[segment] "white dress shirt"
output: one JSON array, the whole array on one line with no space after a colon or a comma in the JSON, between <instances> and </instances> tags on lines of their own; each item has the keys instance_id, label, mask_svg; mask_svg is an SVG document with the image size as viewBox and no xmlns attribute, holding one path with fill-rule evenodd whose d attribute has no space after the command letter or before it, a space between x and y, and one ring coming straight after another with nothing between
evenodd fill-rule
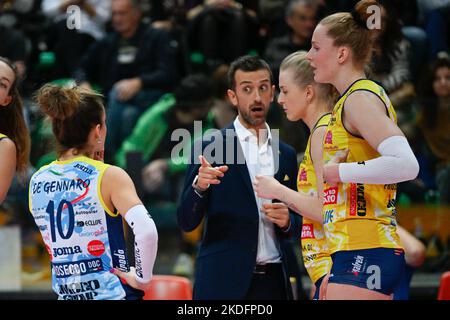
<instances>
[{"instance_id":1,"label":"white dress shirt","mask_svg":"<svg viewBox=\"0 0 450 320\"><path fill-rule=\"evenodd\" d=\"M274 176L274 160L272 146L272 137L269 127L266 122L266 130L259 133L261 140L265 142L258 146L257 133L246 128L241 123L238 116L233 123L244 154L251 181L254 181L256 175ZM260 264L281 262L281 256L279 251L273 223L267 219L265 215L261 210L264 203L272 203L271 200L259 198L254 191L259 215L258 246L256 263Z\"/></svg>"}]
</instances>

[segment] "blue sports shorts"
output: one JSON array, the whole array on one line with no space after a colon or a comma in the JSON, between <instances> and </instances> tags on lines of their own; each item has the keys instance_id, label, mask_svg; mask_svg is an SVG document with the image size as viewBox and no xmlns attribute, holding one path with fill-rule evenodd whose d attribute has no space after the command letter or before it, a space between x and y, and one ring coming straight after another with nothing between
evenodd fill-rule
<instances>
[{"instance_id":1,"label":"blue sports shorts","mask_svg":"<svg viewBox=\"0 0 450 320\"><path fill-rule=\"evenodd\" d=\"M372 290L388 295L392 294L402 278L405 268L404 249L380 248L373 249L343 251L338 251L331 255L333 263L329 280L329 283L346 284Z\"/></svg>"},{"instance_id":2,"label":"blue sports shorts","mask_svg":"<svg viewBox=\"0 0 450 320\"><path fill-rule=\"evenodd\" d=\"M325 275L324 275L315 282L315 286L316 288L315 293L313 297L313 300L319 300L320 287L324 278L327 276Z\"/></svg>"}]
</instances>

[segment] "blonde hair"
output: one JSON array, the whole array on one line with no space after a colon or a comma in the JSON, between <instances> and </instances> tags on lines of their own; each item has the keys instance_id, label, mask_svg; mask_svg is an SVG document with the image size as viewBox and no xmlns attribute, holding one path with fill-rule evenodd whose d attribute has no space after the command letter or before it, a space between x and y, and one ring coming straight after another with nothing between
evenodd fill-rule
<instances>
[{"instance_id":1,"label":"blonde hair","mask_svg":"<svg viewBox=\"0 0 450 320\"><path fill-rule=\"evenodd\" d=\"M329 109L333 107L337 99L338 93L336 89L330 84L320 83L314 82L314 74L313 69L310 63L306 58L307 52L305 51L298 51L291 54L285 58L282 62L280 66L280 71L290 71L293 77L295 83L300 87L304 87L308 85L313 85L317 92L317 97L328 105Z\"/></svg>"},{"instance_id":2,"label":"blonde hair","mask_svg":"<svg viewBox=\"0 0 450 320\"><path fill-rule=\"evenodd\" d=\"M360 0L355 6L351 13L343 12L333 14L322 19L319 24L328 27L327 35L334 39L334 46L346 46L350 47L353 53L353 62L355 66L362 67L371 60L371 56L373 43L371 33L366 24L367 20L370 16L367 9L371 6L381 6L376 0Z\"/></svg>"}]
</instances>

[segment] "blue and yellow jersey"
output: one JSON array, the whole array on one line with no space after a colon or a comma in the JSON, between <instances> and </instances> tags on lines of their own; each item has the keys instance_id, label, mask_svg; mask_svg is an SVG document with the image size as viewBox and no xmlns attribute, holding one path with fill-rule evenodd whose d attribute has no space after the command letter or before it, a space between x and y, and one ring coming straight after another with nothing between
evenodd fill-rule
<instances>
[{"instance_id":1,"label":"blue and yellow jersey","mask_svg":"<svg viewBox=\"0 0 450 320\"><path fill-rule=\"evenodd\" d=\"M142 292L133 289L127 285L123 285L118 277L109 271L115 267L123 271L129 271L129 265L124 238L123 221L120 215L109 210L102 199L101 190L102 177L109 165L81 156L67 161L55 161L37 171L30 180L29 199L30 211L40 231L51 260L52 272L52 287L61 300L124 299L133 295L142 296Z\"/></svg>"},{"instance_id":2,"label":"blue and yellow jersey","mask_svg":"<svg viewBox=\"0 0 450 320\"><path fill-rule=\"evenodd\" d=\"M301 242L302 254L305 267L313 283L315 283L322 277L326 275L331 268L332 264L331 258L328 252L326 240L322 224L313 220L303 217L302 231L301 236ZM327 126L332 114L329 113L322 116L317 122L311 132L303 158L299 167L299 171L297 179L297 188L299 192L309 195L317 196L317 183L315 171L311 157L311 137L315 129L322 126Z\"/></svg>"},{"instance_id":3,"label":"blue and yellow jersey","mask_svg":"<svg viewBox=\"0 0 450 320\"><path fill-rule=\"evenodd\" d=\"M357 183L340 183L334 188L325 183L324 188L324 206L323 210L324 218L323 224L329 249L331 254L337 251L377 248L401 248L400 241L396 231L396 212L395 208L396 184L381 185ZM334 107L331 119L328 125L323 144L324 148L323 154L325 163L331 159L338 151L348 149L349 154L346 162L362 162L379 157L379 153L370 146L367 141L360 137L352 135L344 126L342 118L344 104L347 98L352 92L360 90L372 92L386 105L386 113L392 121L396 122L396 114L388 97L383 88L371 80L362 79L353 83L340 98Z\"/></svg>"}]
</instances>

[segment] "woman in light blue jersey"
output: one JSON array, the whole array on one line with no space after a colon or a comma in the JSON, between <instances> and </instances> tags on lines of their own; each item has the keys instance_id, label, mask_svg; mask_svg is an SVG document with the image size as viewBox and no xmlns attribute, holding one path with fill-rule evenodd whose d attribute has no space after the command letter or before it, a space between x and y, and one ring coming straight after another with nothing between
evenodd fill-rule
<instances>
[{"instance_id":1,"label":"woman in light blue jersey","mask_svg":"<svg viewBox=\"0 0 450 320\"><path fill-rule=\"evenodd\" d=\"M101 96L91 91L77 87L71 88L63 88L53 85L44 85L37 94L37 101L42 111L50 117L54 134L58 143L57 151L58 159L36 172L30 181L30 210L41 233L52 262L52 286L60 299L71 300L114 299L138 299L142 297L151 280L156 256L158 235L153 221L137 195L133 182L127 173L120 168L102 163L106 133L105 112ZM129 266L122 224L123 217L134 232L135 266Z\"/></svg>"}]
</instances>

